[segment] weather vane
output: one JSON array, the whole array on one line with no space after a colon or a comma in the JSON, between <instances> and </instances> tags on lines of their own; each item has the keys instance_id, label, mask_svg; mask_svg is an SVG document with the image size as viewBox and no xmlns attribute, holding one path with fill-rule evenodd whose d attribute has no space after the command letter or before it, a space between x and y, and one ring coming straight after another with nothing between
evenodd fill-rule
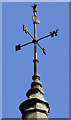
<instances>
[{"instance_id":1,"label":"weather vane","mask_svg":"<svg viewBox=\"0 0 71 120\"><path fill-rule=\"evenodd\" d=\"M22 119L25 120L25 118L27 118L26 120L28 120L28 118L34 118L32 119L37 118L48 118L49 113L50 109L49 104L48 105L47 101L44 100L44 91L42 87L42 83L38 80L40 80L40 77L38 73L38 64L39 60L37 58L37 45L42 49L44 54L46 55L46 49L42 47L41 46L38 42L41 40L50 36L53 37L54 35L57 36L58 32L58 28L56 31L50 32L50 34L38 39L37 40L36 28L36 24L39 24L40 22L37 18L36 14L38 7L37 9L37 5L34 4L32 7L33 7L34 16L32 16L32 18L34 26L34 37L28 32L27 27L26 28L24 24L23 27L23 32L24 30L26 34L28 33L32 39L32 41L28 43L21 45L20 44L16 46L16 51L21 50L21 47L23 47L32 43L34 44L34 61L33 59L34 65L34 75L32 76L33 82L31 84L31 88L27 91L26 96L30 99L28 99L20 104L19 109L21 111L22 115Z\"/></svg>"},{"instance_id":2,"label":"weather vane","mask_svg":"<svg viewBox=\"0 0 71 120\"><path fill-rule=\"evenodd\" d=\"M55 30L57 31L50 32L50 34L45 36L38 39L37 40L36 28L36 24L40 24L40 22L37 18L36 14L37 10L38 9L36 4L35 4L31 7L33 7L34 16L32 16L32 18L34 26L34 37L28 32L27 27L26 28L24 24L23 27L23 31L25 31L26 35L28 33L32 39L32 41L28 43L21 45L20 44L16 46L16 51L21 50L21 47L23 47L32 43L34 44L34 61L33 59L34 65L34 74L32 78L34 81L37 77L37 79L40 79L40 76L38 74L38 67L37 63L39 62L37 58L37 45L42 49L44 54L46 55L46 49L42 47L41 46L38 42L43 39L49 37L49 36L54 37L54 35L57 36L58 34L58 29Z\"/></svg>"}]
</instances>

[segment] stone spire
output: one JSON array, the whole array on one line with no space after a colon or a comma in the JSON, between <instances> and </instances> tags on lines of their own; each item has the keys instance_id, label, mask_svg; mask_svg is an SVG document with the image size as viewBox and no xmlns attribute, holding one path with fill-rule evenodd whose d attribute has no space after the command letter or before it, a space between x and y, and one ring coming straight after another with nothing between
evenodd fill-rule
<instances>
[{"instance_id":1,"label":"stone spire","mask_svg":"<svg viewBox=\"0 0 71 120\"><path fill-rule=\"evenodd\" d=\"M20 50L21 48L22 47L32 43L34 43L34 61L33 59L34 67L34 75L32 76L33 82L31 84L31 88L27 91L26 95L28 98L27 100L20 104L19 108L22 114L22 119L25 120L25 119L28 120L30 117L30 119L32 118L34 120L34 119L43 118L43 119L46 118L48 119L49 111L50 111L49 104L48 105L47 101L44 100L44 91L42 87L42 83L40 81L40 77L38 73L38 64L39 60L37 58L37 45L42 49L44 54L46 55L46 49L41 47L39 43L37 42L42 39L50 36L53 37L55 33L55 37L56 35L57 37L58 29L56 31L50 32L50 35L45 36L39 39L37 39L36 28L36 24L39 24L40 22L37 18L36 14L38 7L37 9L37 5L34 4L32 7L33 7L34 16L32 16L32 18L34 26L34 37L32 37L32 35L28 32L26 27L25 26L24 24L23 27L23 32L24 30L26 34L27 32L33 40L32 41L32 42L27 43L23 45L20 45L20 44L16 46L16 51Z\"/></svg>"}]
</instances>

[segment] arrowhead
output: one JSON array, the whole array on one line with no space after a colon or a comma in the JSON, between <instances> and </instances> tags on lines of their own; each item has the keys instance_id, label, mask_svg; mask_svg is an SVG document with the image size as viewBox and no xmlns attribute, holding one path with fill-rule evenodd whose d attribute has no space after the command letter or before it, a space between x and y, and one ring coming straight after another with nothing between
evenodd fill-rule
<instances>
[{"instance_id":1,"label":"arrowhead","mask_svg":"<svg viewBox=\"0 0 71 120\"><path fill-rule=\"evenodd\" d=\"M21 48L20 44L16 46L16 51L21 50Z\"/></svg>"}]
</instances>

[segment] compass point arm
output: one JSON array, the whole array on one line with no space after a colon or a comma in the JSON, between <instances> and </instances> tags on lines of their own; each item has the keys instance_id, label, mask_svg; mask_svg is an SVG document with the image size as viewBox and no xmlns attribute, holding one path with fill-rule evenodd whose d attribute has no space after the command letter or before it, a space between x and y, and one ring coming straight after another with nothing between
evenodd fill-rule
<instances>
[{"instance_id":1,"label":"compass point arm","mask_svg":"<svg viewBox=\"0 0 71 120\"><path fill-rule=\"evenodd\" d=\"M52 35L48 35L43 37L38 39L38 41L50 36Z\"/></svg>"},{"instance_id":2,"label":"compass point arm","mask_svg":"<svg viewBox=\"0 0 71 120\"><path fill-rule=\"evenodd\" d=\"M17 45L15 49L17 50L15 51L21 50L21 48L20 44L18 45Z\"/></svg>"},{"instance_id":3,"label":"compass point arm","mask_svg":"<svg viewBox=\"0 0 71 120\"><path fill-rule=\"evenodd\" d=\"M44 54L46 55L46 49L41 47L40 44L39 45L37 41L37 45L42 49Z\"/></svg>"},{"instance_id":4,"label":"compass point arm","mask_svg":"<svg viewBox=\"0 0 71 120\"><path fill-rule=\"evenodd\" d=\"M23 27L23 32L24 30L26 34L28 31L27 30L27 26L26 28L24 24Z\"/></svg>"},{"instance_id":5,"label":"compass point arm","mask_svg":"<svg viewBox=\"0 0 71 120\"><path fill-rule=\"evenodd\" d=\"M47 49L43 48L43 52L46 56L46 50Z\"/></svg>"},{"instance_id":6,"label":"compass point arm","mask_svg":"<svg viewBox=\"0 0 71 120\"><path fill-rule=\"evenodd\" d=\"M58 35L58 31L60 30L56 29L56 31L50 32L50 36L53 37L54 37L54 33L56 37Z\"/></svg>"},{"instance_id":7,"label":"compass point arm","mask_svg":"<svg viewBox=\"0 0 71 120\"><path fill-rule=\"evenodd\" d=\"M27 31L27 26L26 28L24 24L23 26L23 32L24 30L26 34L27 32L31 37L33 40L33 36Z\"/></svg>"},{"instance_id":8,"label":"compass point arm","mask_svg":"<svg viewBox=\"0 0 71 120\"><path fill-rule=\"evenodd\" d=\"M16 46L16 51L21 50L21 47L23 47L29 44L33 43L34 42L31 42L21 45L20 44Z\"/></svg>"},{"instance_id":9,"label":"compass point arm","mask_svg":"<svg viewBox=\"0 0 71 120\"><path fill-rule=\"evenodd\" d=\"M28 45L34 42L31 42L21 45L21 47Z\"/></svg>"},{"instance_id":10,"label":"compass point arm","mask_svg":"<svg viewBox=\"0 0 71 120\"><path fill-rule=\"evenodd\" d=\"M54 33L56 37L58 35L58 31L60 30L56 29L57 30L49 33L51 34L38 39L37 41L38 41L50 36L53 37L54 37Z\"/></svg>"}]
</instances>

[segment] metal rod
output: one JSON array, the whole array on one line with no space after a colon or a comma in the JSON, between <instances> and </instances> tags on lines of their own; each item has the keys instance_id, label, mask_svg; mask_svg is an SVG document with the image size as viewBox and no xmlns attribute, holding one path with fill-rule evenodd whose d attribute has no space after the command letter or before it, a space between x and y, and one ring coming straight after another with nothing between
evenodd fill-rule
<instances>
[{"instance_id":1,"label":"metal rod","mask_svg":"<svg viewBox=\"0 0 71 120\"><path fill-rule=\"evenodd\" d=\"M37 43L40 48L42 49L44 54L46 55L46 49L41 47L40 44Z\"/></svg>"},{"instance_id":2,"label":"metal rod","mask_svg":"<svg viewBox=\"0 0 71 120\"><path fill-rule=\"evenodd\" d=\"M47 37L51 36L52 35L48 35L43 37L38 39L37 41L38 41Z\"/></svg>"},{"instance_id":3,"label":"metal rod","mask_svg":"<svg viewBox=\"0 0 71 120\"><path fill-rule=\"evenodd\" d=\"M36 32L36 23L34 21L34 37L35 39L37 35Z\"/></svg>"},{"instance_id":4,"label":"metal rod","mask_svg":"<svg viewBox=\"0 0 71 120\"><path fill-rule=\"evenodd\" d=\"M34 64L34 75L38 75L38 70L37 57L37 49L36 42L34 42L34 61L35 59ZM36 31L36 22L34 22L34 38L38 37L37 36ZM34 12L34 15L36 15L36 12Z\"/></svg>"},{"instance_id":5,"label":"metal rod","mask_svg":"<svg viewBox=\"0 0 71 120\"><path fill-rule=\"evenodd\" d=\"M40 46L41 45L37 43L39 47L43 50L44 49Z\"/></svg>"},{"instance_id":6,"label":"metal rod","mask_svg":"<svg viewBox=\"0 0 71 120\"><path fill-rule=\"evenodd\" d=\"M25 46L34 42L30 42L28 43L27 43L23 45L21 45L21 47Z\"/></svg>"},{"instance_id":7,"label":"metal rod","mask_svg":"<svg viewBox=\"0 0 71 120\"><path fill-rule=\"evenodd\" d=\"M37 52L36 41L34 44L34 59L37 59ZM34 21L34 38L36 38L36 23Z\"/></svg>"},{"instance_id":8,"label":"metal rod","mask_svg":"<svg viewBox=\"0 0 71 120\"><path fill-rule=\"evenodd\" d=\"M27 32L31 37L33 40L33 36L27 31Z\"/></svg>"}]
</instances>

